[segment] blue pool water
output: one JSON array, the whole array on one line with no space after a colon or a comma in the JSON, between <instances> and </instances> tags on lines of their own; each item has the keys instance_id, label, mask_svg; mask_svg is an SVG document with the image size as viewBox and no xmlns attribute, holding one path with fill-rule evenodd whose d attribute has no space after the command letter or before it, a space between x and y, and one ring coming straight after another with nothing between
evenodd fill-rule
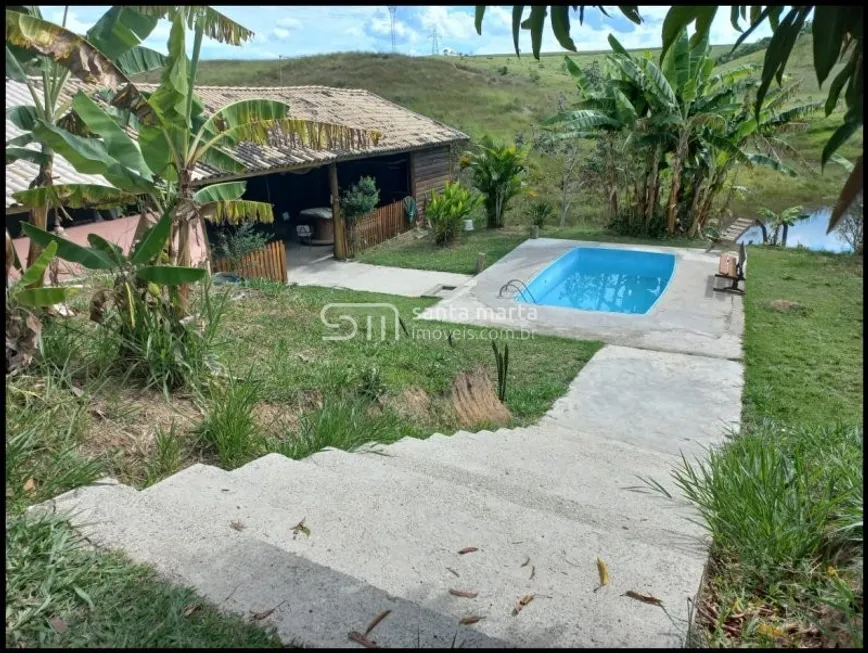
<instances>
[{"instance_id":1,"label":"blue pool water","mask_svg":"<svg viewBox=\"0 0 868 653\"><path fill-rule=\"evenodd\" d=\"M675 263L674 255L631 250L580 247L570 251L552 263L535 277L528 285L530 297L525 294L519 297L519 301L547 305L585 310L637 314L646 314L665 290L673 274Z\"/></svg>"}]
</instances>

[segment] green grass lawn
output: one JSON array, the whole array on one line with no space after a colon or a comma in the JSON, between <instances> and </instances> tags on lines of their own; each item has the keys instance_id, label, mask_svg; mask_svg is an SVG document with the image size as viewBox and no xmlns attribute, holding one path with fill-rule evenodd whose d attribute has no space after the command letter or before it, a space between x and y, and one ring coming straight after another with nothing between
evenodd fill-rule
<instances>
[{"instance_id":1,"label":"green grass lawn","mask_svg":"<svg viewBox=\"0 0 868 653\"><path fill-rule=\"evenodd\" d=\"M863 613L862 564L863 524L863 257L751 247L745 305L745 364L744 417L740 436L710 455L705 464L684 464L675 471L677 481L701 511L714 540L710 568L697 611L703 643L717 647L861 646Z\"/></svg>"},{"instance_id":2,"label":"green grass lawn","mask_svg":"<svg viewBox=\"0 0 868 653\"><path fill-rule=\"evenodd\" d=\"M475 274L478 253L485 253L485 266L489 267L529 237L529 227L511 225L498 230L479 229L475 231L462 233L459 241L449 247L437 247L429 237L417 238L413 232L358 253L356 260L371 264L469 274ZM540 232L540 237L679 247L707 247L708 240L679 238L660 240L613 235L595 225L579 224L562 228L549 226ZM512 220L518 220L514 214Z\"/></svg>"}]
</instances>

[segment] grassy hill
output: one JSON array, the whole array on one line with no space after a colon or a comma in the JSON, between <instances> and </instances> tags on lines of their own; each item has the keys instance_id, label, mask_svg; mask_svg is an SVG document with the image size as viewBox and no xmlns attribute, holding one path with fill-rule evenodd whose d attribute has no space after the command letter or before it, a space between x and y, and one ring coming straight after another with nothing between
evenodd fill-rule
<instances>
[{"instance_id":1,"label":"grassy hill","mask_svg":"<svg viewBox=\"0 0 868 653\"><path fill-rule=\"evenodd\" d=\"M399 55L362 53L343 53L274 61L211 60L200 63L199 82L204 85L270 86L285 85L317 85L364 88L392 101L464 131L475 139L487 134L500 141L512 141L520 130L529 135L531 127L556 112L560 96L571 102L576 96L575 84L564 68L562 54L543 55L538 62L529 55L519 58L512 54L466 57L410 57ZM761 205L777 210L797 204L813 209L828 206L835 198L847 173L838 165L829 165L821 177L818 167L824 142L840 123L841 113L837 112L826 119L820 111L811 120L807 132L790 135L789 140L809 165L796 180L764 169L741 170L738 181L749 190L745 198L733 202L734 211L751 217ZM829 84L819 90L812 65L812 41L808 35L799 40L788 62L789 78L802 81L799 101L823 101ZM588 219L598 211L598 202L582 200L575 205L574 220ZM569 55L582 68L608 54L606 50ZM839 151L852 161L862 149L862 132ZM764 50L731 61L723 68L748 63L762 64ZM543 195L555 192L545 180L539 183ZM728 51L731 46L714 46L715 56ZM157 75L150 74L146 81L157 81ZM544 173L548 163L537 161Z\"/></svg>"}]
</instances>

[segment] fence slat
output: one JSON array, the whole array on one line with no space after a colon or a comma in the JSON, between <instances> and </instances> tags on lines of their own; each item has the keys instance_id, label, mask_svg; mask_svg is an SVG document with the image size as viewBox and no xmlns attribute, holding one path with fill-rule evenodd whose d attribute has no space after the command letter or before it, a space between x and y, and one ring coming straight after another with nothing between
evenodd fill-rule
<instances>
[{"instance_id":1,"label":"fence slat","mask_svg":"<svg viewBox=\"0 0 868 653\"><path fill-rule=\"evenodd\" d=\"M260 249L245 255L238 260L237 265L233 265L231 261L215 257L212 262L212 268L214 272L232 272L244 278L263 278L282 283L286 283L286 259L282 241L275 241Z\"/></svg>"},{"instance_id":2,"label":"fence slat","mask_svg":"<svg viewBox=\"0 0 868 653\"><path fill-rule=\"evenodd\" d=\"M409 230L410 226L404 217L403 202L394 202L388 205L377 208L368 215L355 221L348 234L351 238L354 251L360 251L383 242Z\"/></svg>"}]
</instances>

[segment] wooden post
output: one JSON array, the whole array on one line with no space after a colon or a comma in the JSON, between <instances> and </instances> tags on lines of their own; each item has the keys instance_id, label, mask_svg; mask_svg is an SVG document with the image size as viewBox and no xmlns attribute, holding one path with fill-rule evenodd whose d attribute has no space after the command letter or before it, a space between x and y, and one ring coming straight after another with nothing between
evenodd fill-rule
<instances>
[{"instance_id":1,"label":"wooden post","mask_svg":"<svg viewBox=\"0 0 868 653\"><path fill-rule=\"evenodd\" d=\"M481 274L485 267L485 262L486 254L483 252L479 252L477 256L476 263L476 269L475 274Z\"/></svg>"},{"instance_id":2,"label":"wooden post","mask_svg":"<svg viewBox=\"0 0 868 653\"><path fill-rule=\"evenodd\" d=\"M329 178L333 219L334 233L334 255L336 260L345 260L347 256L346 247L346 226L341 212L337 171L337 167L335 163L329 164Z\"/></svg>"},{"instance_id":3,"label":"wooden post","mask_svg":"<svg viewBox=\"0 0 868 653\"><path fill-rule=\"evenodd\" d=\"M416 186L415 163L415 154L411 152L409 155L408 166L409 180L408 178L409 190L409 195L415 198L416 196Z\"/></svg>"}]
</instances>

